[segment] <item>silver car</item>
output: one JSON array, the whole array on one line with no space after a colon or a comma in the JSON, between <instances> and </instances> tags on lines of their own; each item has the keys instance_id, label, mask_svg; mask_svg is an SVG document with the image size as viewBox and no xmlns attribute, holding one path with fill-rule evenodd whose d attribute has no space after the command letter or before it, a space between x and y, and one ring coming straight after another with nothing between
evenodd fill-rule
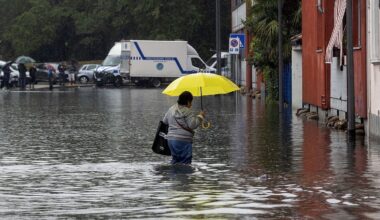
<instances>
[{"instance_id":1,"label":"silver car","mask_svg":"<svg viewBox=\"0 0 380 220\"><path fill-rule=\"evenodd\" d=\"M86 64L81 67L77 76L79 83L84 84L89 83L87 82L93 81L93 78L94 70L101 65L97 64Z\"/></svg>"}]
</instances>

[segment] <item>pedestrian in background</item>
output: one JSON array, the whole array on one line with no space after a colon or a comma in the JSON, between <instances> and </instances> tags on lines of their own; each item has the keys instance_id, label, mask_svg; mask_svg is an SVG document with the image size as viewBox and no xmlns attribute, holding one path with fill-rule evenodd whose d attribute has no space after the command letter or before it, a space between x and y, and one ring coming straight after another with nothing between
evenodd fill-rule
<instances>
[{"instance_id":1,"label":"pedestrian in background","mask_svg":"<svg viewBox=\"0 0 380 220\"><path fill-rule=\"evenodd\" d=\"M37 71L34 65L33 65L29 68L30 80L30 89L34 89L34 85L36 82L36 73Z\"/></svg>"},{"instance_id":2,"label":"pedestrian in background","mask_svg":"<svg viewBox=\"0 0 380 220\"><path fill-rule=\"evenodd\" d=\"M10 67L14 62L15 61L11 61L7 63L3 66L2 70L4 75L3 76L3 83L5 88L8 89L10 88L10 77L11 71Z\"/></svg>"},{"instance_id":3,"label":"pedestrian in background","mask_svg":"<svg viewBox=\"0 0 380 220\"><path fill-rule=\"evenodd\" d=\"M52 66L49 65L47 69L48 69L48 76L49 86L49 90L52 90L53 88L54 75L52 74L54 74L54 70Z\"/></svg>"},{"instance_id":4,"label":"pedestrian in background","mask_svg":"<svg viewBox=\"0 0 380 220\"><path fill-rule=\"evenodd\" d=\"M193 97L191 93L186 91L180 95L178 99L177 104L173 105L167 112L164 117L163 122L169 126L166 137L171 152L172 158L171 164L191 164L192 160L192 145L194 133L194 129L200 126L204 118L205 114L202 110L198 115L194 115L191 110Z\"/></svg>"},{"instance_id":5,"label":"pedestrian in background","mask_svg":"<svg viewBox=\"0 0 380 220\"><path fill-rule=\"evenodd\" d=\"M73 85L75 82L75 73L77 72L76 63L74 60L71 60L69 71L69 77L70 85Z\"/></svg>"},{"instance_id":6,"label":"pedestrian in background","mask_svg":"<svg viewBox=\"0 0 380 220\"><path fill-rule=\"evenodd\" d=\"M59 64L58 68L60 83L61 86L64 86L66 78L65 69L66 69L64 65L62 64L63 63Z\"/></svg>"},{"instance_id":7,"label":"pedestrian in background","mask_svg":"<svg viewBox=\"0 0 380 220\"><path fill-rule=\"evenodd\" d=\"M19 78L19 83L20 89L24 90L26 86L26 71L27 71L26 67L24 63L20 63L18 64Z\"/></svg>"}]
</instances>

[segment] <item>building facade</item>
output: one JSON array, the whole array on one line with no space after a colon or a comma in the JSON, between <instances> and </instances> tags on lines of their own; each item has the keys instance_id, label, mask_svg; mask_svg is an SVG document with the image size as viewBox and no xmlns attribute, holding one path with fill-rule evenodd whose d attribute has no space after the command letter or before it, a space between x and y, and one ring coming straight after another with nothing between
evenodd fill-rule
<instances>
[{"instance_id":1,"label":"building facade","mask_svg":"<svg viewBox=\"0 0 380 220\"><path fill-rule=\"evenodd\" d=\"M380 92L380 0L367 0L367 10L368 18L367 25L368 59L368 67L367 65L368 76L367 80L368 86L368 126L367 126L369 133L370 137L380 138L380 100L379 96Z\"/></svg>"},{"instance_id":2,"label":"building facade","mask_svg":"<svg viewBox=\"0 0 380 220\"><path fill-rule=\"evenodd\" d=\"M231 71L232 79L239 85L245 86L249 89L260 90L261 82L257 82L262 78L256 76L255 68L246 61L246 57L248 57L249 51L249 47L252 37L249 32L244 26L244 22L249 14L250 10L252 6L253 2L252 0L244 1L246 0L231 0L232 17L231 22L231 33L245 34L245 48L241 50L239 55L231 55Z\"/></svg>"},{"instance_id":3,"label":"building facade","mask_svg":"<svg viewBox=\"0 0 380 220\"><path fill-rule=\"evenodd\" d=\"M302 93L303 107L309 108L313 111L318 112L320 118L324 119L332 115L336 115L343 119L346 118L347 106L347 78L345 48L345 24L344 17L346 9L346 0L318 0L314 1L306 0L302 0L302 7ZM367 118L367 65L366 12L366 0L353 0L353 5L354 63L355 93L355 114L359 123L365 123Z\"/></svg>"},{"instance_id":4,"label":"building facade","mask_svg":"<svg viewBox=\"0 0 380 220\"><path fill-rule=\"evenodd\" d=\"M325 48L327 47L333 27L333 17L334 1L323 1L324 4L319 7L316 5L316 1L304 0L302 2L302 63L303 61L302 70L302 93L303 105L321 114L320 116L325 117L327 112L330 107L330 66L324 62L325 54Z\"/></svg>"}]
</instances>

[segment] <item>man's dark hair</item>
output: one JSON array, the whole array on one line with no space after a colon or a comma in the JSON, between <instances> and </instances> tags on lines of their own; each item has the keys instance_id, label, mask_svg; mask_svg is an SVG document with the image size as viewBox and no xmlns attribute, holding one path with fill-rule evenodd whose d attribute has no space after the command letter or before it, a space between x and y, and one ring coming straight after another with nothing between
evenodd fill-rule
<instances>
[{"instance_id":1,"label":"man's dark hair","mask_svg":"<svg viewBox=\"0 0 380 220\"><path fill-rule=\"evenodd\" d=\"M187 102L192 102L193 98L193 96L190 92L186 91L182 92L184 93L181 93L178 99L177 103L180 105L186 105L189 103Z\"/></svg>"}]
</instances>

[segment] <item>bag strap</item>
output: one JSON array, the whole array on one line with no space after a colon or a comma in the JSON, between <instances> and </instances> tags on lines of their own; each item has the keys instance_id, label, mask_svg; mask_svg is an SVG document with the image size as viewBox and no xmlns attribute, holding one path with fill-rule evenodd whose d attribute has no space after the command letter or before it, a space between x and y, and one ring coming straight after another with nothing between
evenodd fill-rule
<instances>
[{"instance_id":1,"label":"bag strap","mask_svg":"<svg viewBox=\"0 0 380 220\"><path fill-rule=\"evenodd\" d=\"M175 120L180 127L185 130L188 131L194 135L195 132L191 129L188 127L187 128L182 125L178 122L177 118L174 117Z\"/></svg>"}]
</instances>

